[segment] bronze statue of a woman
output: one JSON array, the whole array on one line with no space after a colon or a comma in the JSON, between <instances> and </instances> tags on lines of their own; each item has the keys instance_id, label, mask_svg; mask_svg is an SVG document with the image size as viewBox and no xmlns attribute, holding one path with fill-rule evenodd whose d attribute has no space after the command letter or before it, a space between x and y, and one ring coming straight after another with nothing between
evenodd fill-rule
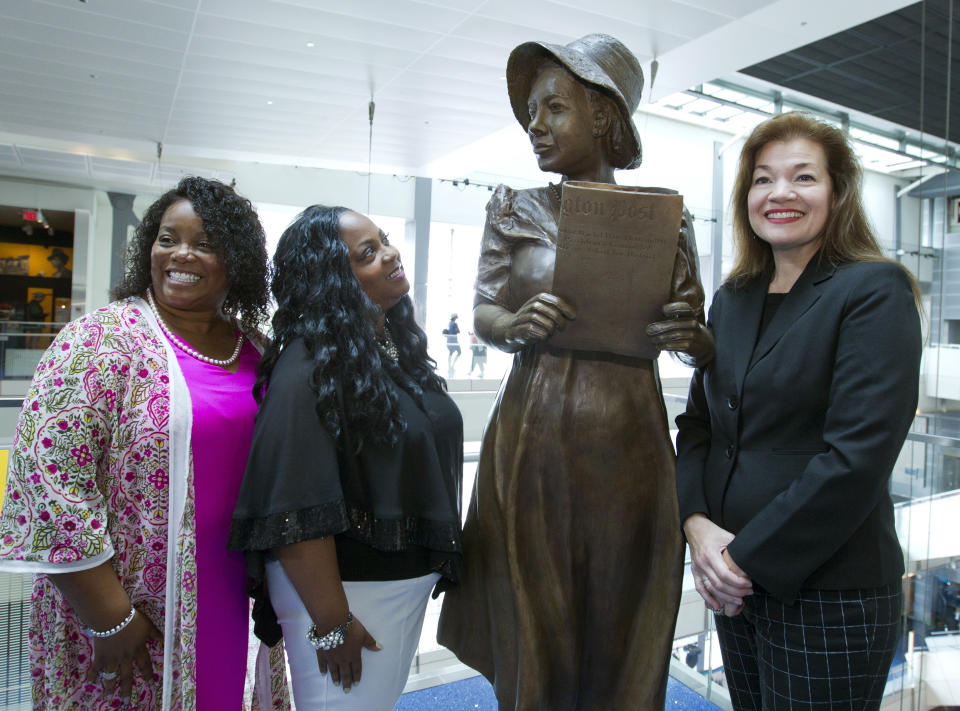
<instances>
[{"instance_id":1,"label":"bronze statue of a woman","mask_svg":"<svg viewBox=\"0 0 960 711\"><path fill-rule=\"evenodd\" d=\"M565 350L551 345L550 336L577 315L569 304L551 292L560 207L560 186L521 190L500 186L490 200L480 256L474 315L475 332L488 344L515 354L512 368L500 391L484 435L475 487L463 536L465 569L460 587L446 593L438 640L492 681L502 711L628 711L662 709L683 566L672 448L656 362L602 353ZM521 44L511 52L506 73L513 112L528 134L541 169L561 174L564 179L614 183L614 169L636 167L641 162L641 143L631 117L639 102L644 77L636 58L622 43L607 35L589 35L564 46L533 42ZM706 363L713 355L712 340L703 325L703 297L690 214L684 213L674 265L666 321L642 325L660 348L676 351L690 364Z\"/></svg>"}]
</instances>

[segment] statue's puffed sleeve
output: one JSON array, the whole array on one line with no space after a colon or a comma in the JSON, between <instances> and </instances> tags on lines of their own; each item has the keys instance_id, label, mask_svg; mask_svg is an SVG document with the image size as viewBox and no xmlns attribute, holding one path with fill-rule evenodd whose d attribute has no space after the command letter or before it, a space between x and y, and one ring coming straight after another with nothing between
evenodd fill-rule
<instances>
[{"instance_id":1,"label":"statue's puffed sleeve","mask_svg":"<svg viewBox=\"0 0 960 711\"><path fill-rule=\"evenodd\" d=\"M510 310L509 281L513 240L508 232L513 220L511 216L515 192L507 186L499 185L493 194L487 205L487 216L481 243L481 249L478 266L475 303L491 302Z\"/></svg>"}]
</instances>

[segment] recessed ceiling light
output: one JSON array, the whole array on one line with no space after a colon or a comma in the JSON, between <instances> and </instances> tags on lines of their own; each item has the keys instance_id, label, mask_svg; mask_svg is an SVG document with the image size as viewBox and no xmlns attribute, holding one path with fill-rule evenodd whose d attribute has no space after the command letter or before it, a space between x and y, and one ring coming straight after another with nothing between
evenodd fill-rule
<instances>
[{"instance_id":1,"label":"recessed ceiling light","mask_svg":"<svg viewBox=\"0 0 960 711\"><path fill-rule=\"evenodd\" d=\"M272 105L273 103L273 101L271 100L267 100L267 105Z\"/></svg>"},{"instance_id":2,"label":"recessed ceiling light","mask_svg":"<svg viewBox=\"0 0 960 711\"><path fill-rule=\"evenodd\" d=\"M504 76L499 76L500 80L505 81L506 79L506 77Z\"/></svg>"},{"instance_id":3,"label":"recessed ceiling light","mask_svg":"<svg viewBox=\"0 0 960 711\"><path fill-rule=\"evenodd\" d=\"M315 44L314 42L307 42L305 47L312 48L316 45Z\"/></svg>"}]
</instances>

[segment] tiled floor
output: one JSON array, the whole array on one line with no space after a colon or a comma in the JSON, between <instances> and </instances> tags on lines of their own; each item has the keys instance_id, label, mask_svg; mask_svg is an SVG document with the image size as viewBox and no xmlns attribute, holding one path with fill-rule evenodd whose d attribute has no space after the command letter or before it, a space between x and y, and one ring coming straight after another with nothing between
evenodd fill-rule
<instances>
[{"instance_id":1,"label":"tiled floor","mask_svg":"<svg viewBox=\"0 0 960 711\"><path fill-rule=\"evenodd\" d=\"M394 711L497 711L498 707L491 686L483 677L478 676L459 681L404 694L396 706ZM675 711L715 711L719 708L670 677L668 681L667 698L664 710Z\"/></svg>"}]
</instances>

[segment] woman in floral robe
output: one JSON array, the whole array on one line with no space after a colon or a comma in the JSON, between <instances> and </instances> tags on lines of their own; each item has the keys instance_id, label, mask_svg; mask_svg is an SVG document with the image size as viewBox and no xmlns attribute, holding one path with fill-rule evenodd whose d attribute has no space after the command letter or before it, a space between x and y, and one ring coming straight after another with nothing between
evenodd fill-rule
<instances>
[{"instance_id":1,"label":"woman in floral robe","mask_svg":"<svg viewBox=\"0 0 960 711\"><path fill-rule=\"evenodd\" d=\"M23 405L11 453L7 491L0 521L0 571L35 573L30 638L34 708L62 711L116 709L122 698L102 683L116 674L92 676L94 641L62 592L61 574L88 571L109 562L134 608L153 628L145 643L151 665L141 664L133 680L130 708L146 711L196 708L197 541L190 394L178 358L184 358L165 337L155 312L138 296L114 302L65 326L42 358ZM254 707L287 708L282 647L258 652Z\"/></svg>"}]
</instances>

